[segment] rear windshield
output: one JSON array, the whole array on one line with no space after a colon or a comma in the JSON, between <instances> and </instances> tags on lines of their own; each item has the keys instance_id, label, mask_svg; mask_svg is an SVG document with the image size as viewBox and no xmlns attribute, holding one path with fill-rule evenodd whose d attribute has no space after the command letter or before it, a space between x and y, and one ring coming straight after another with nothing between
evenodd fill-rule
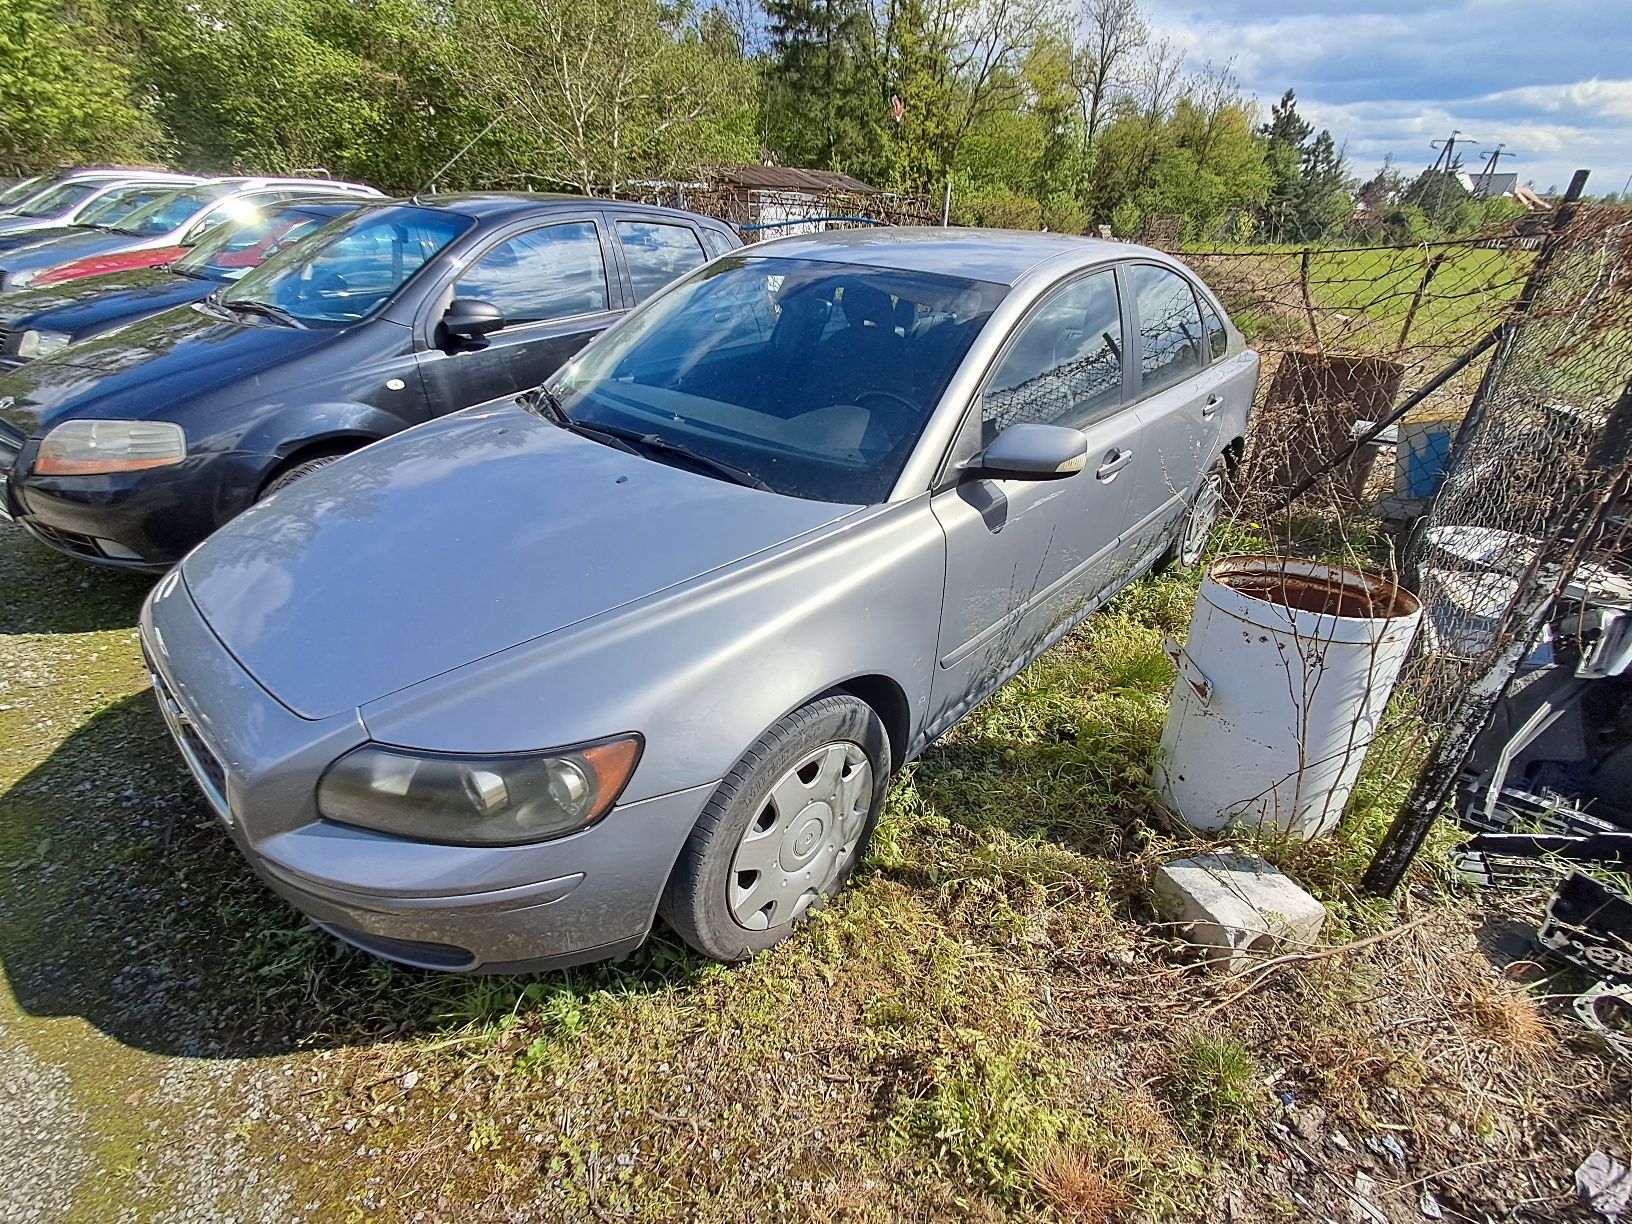
<instances>
[{"instance_id":1,"label":"rear windshield","mask_svg":"<svg viewBox=\"0 0 1632 1224\"><path fill-rule=\"evenodd\" d=\"M144 237L160 236L178 228L203 208L233 191L231 184L219 184L210 186L192 187L163 196L126 217L113 227L119 232Z\"/></svg>"}]
</instances>

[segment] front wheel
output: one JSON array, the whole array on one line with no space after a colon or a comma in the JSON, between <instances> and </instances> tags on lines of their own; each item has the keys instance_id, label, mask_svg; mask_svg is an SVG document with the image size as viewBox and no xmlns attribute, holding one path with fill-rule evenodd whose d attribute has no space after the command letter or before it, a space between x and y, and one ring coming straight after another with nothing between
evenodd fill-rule
<instances>
[{"instance_id":1,"label":"front wheel","mask_svg":"<svg viewBox=\"0 0 1632 1224\"><path fill-rule=\"evenodd\" d=\"M1223 507L1228 470L1226 461L1220 458L1207 472L1181 523L1179 532L1154 567L1158 573L1170 568L1191 569L1200 562L1205 553Z\"/></svg>"},{"instance_id":2,"label":"front wheel","mask_svg":"<svg viewBox=\"0 0 1632 1224\"><path fill-rule=\"evenodd\" d=\"M782 719L755 744L719 786L686 843L662 897L659 910L672 928L694 949L719 961L743 961L785 939L799 923L845 885L864 853L887 790L892 763L887 734L877 714L864 702L847 694L822 698Z\"/></svg>"}]
</instances>

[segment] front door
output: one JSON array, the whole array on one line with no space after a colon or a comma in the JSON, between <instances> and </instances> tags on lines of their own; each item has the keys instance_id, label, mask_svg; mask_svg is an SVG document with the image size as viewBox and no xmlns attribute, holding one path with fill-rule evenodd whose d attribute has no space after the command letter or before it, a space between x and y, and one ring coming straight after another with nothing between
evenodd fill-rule
<instances>
[{"instance_id":1,"label":"front door","mask_svg":"<svg viewBox=\"0 0 1632 1224\"><path fill-rule=\"evenodd\" d=\"M432 344L421 356L420 368L434 415L440 415L537 387L621 313L621 299L612 293L598 224L590 218L564 220L511 235L490 247L435 300L429 325ZM436 320L455 297L483 301L497 307L506 325L480 341L461 341L448 335Z\"/></svg>"},{"instance_id":2,"label":"front door","mask_svg":"<svg viewBox=\"0 0 1632 1224\"><path fill-rule=\"evenodd\" d=\"M947 540L946 584L929 723L935 733L977 703L1102 600L1117 584L1117 546L1126 518L1129 476L1141 445L1139 416L1123 404L1122 324L1116 277L1108 268L1079 278L1054 291L1017 330L979 397L978 416L966 421L963 451L972 456L1013 423L1033 422L1081 428L1088 442L1087 470L1058 480L965 479L937 493L930 502Z\"/></svg>"}]
</instances>

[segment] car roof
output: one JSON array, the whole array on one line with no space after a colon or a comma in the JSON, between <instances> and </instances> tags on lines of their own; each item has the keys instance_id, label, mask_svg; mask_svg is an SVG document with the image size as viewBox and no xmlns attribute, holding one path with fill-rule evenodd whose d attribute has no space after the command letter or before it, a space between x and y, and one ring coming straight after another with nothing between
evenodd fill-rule
<instances>
[{"instance_id":1,"label":"car roof","mask_svg":"<svg viewBox=\"0 0 1632 1224\"><path fill-rule=\"evenodd\" d=\"M591 207L613 213L624 212L665 215L694 221L714 219L676 209L617 200L560 193L500 192L428 193L412 197L370 201L374 206L401 205L444 209L485 220L503 220L540 211L576 209ZM727 222L714 222L729 229Z\"/></svg>"},{"instance_id":2,"label":"car roof","mask_svg":"<svg viewBox=\"0 0 1632 1224\"><path fill-rule=\"evenodd\" d=\"M1133 244L1064 234L993 229L894 226L836 231L771 239L750 245L742 253L754 256L812 259L853 265L942 274L1012 286L1033 269L1046 262L1093 264L1114 257L1158 254Z\"/></svg>"}]
</instances>

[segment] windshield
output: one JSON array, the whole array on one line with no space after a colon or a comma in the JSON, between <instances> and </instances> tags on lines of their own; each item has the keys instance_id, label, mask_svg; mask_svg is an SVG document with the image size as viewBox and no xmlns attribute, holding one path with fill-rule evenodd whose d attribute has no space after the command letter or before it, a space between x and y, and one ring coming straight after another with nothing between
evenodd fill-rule
<instances>
[{"instance_id":1,"label":"windshield","mask_svg":"<svg viewBox=\"0 0 1632 1224\"><path fill-rule=\"evenodd\" d=\"M751 475L775 492L821 501L868 505L886 499L926 423L975 337L1007 290L1003 286L925 273L806 260L740 255L716 260L673 288L562 370L548 385L575 423L650 436Z\"/></svg>"},{"instance_id":2,"label":"windshield","mask_svg":"<svg viewBox=\"0 0 1632 1224\"><path fill-rule=\"evenodd\" d=\"M230 183L184 189L163 196L123 218L113 228L122 233L146 237L163 235L180 227L204 207L234 190Z\"/></svg>"},{"instance_id":3,"label":"windshield","mask_svg":"<svg viewBox=\"0 0 1632 1224\"><path fill-rule=\"evenodd\" d=\"M24 179L7 187L0 191L0 208L11 206L27 199L32 195L40 191L44 184L39 176Z\"/></svg>"},{"instance_id":4,"label":"windshield","mask_svg":"<svg viewBox=\"0 0 1632 1224\"><path fill-rule=\"evenodd\" d=\"M176 189L173 184L155 184L124 188L111 191L85 208L75 221L75 225L85 227L110 226Z\"/></svg>"},{"instance_id":5,"label":"windshield","mask_svg":"<svg viewBox=\"0 0 1632 1224\"><path fill-rule=\"evenodd\" d=\"M171 266L178 271L225 281L236 281L278 252L333 219L328 214L303 212L297 209L279 208L238 222L211 227L191 250Z\"/></svg>"},{"instance_id":6,"label":"windshield","mask_svg":"<svg viewBox=\"0 0 1632 1224\"><path fill-rule=\"evenodd\" d=\"M370 209L333 222L298 242L245 277L219 299L228 306L264 306L308 325L343 326L363 320L380 308L427 263L475 222L463 215L409 206Z\"/></svg>"},{"instance_id":7,"label":"windshield","mask_svg":"<svg viewBox=\"0 0 1632 1224\"><path fill-rule=\"evenodd\" d=\"M71 181L57 186L16 210L19 215L31 217L44 217L55 216L67 211L103 186L102 182Z\"/></svg>"}]
</instances>

